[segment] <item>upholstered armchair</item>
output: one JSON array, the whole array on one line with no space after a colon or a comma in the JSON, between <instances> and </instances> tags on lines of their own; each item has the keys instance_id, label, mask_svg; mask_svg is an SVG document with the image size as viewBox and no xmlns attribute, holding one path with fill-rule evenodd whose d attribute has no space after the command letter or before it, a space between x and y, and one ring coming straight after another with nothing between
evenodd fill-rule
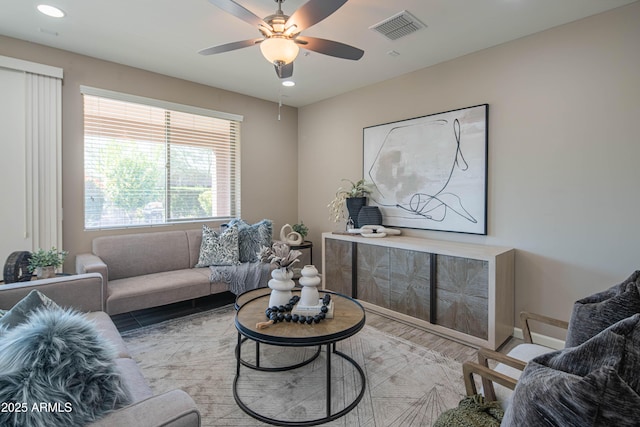
<instances>
[{"instance_id":1,"label":"upholstered armchair","mask_svg":"<svg viewBox=\"0 0 640 427\"><path fill-rule=\"evenodd\" d=\"M525 312L521 317L524 341L505 355L486 349L479 350L477 362L468 362L462 366L468 398L461 401L459 406L442 414L433 426L465 425L470 426L601 426L637 426L640 418L640 336L640 270L618 285L575 302L569 323ZM565 349L555 350L533 343L529 321L536 321L567 329ZM475 374L481 377L483 398L476 389ZM498 363L492 370L489 359ZM500 411L500 405L505 408L504 415ZM467 422L469 415L474 421Z\"/></svg>"},{"instance_id":2,"label":"upholstered armchair","mask_svg":"<svg viewBox=\"0 0 640 427\"><path fill-rule=\"evenodd\" d=\"M478 352L478 362L467 362L463 364L463 372L467 396L478 394L474 374L480 376L482 383L481 393L487 401L498 401L505 410L511 395L523 370L529 361L538 356L556 350L533 342L531 326L531 320L538 324L544 324L563 329L568 329L568 322L529 312L521 312L520 317L524 343L517 345L506 354L501 353L485 348L480 348ZM490 367L490 361L498 362L495 367Z\"/></svg>"}]
</instances>

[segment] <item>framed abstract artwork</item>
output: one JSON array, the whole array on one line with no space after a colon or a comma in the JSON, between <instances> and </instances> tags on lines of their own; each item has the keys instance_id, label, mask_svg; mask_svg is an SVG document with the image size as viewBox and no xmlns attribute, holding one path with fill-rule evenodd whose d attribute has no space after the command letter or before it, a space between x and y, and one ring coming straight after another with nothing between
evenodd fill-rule
<instances>
[{"instance_id":1,"label":"framed abstract artwork","mask_svg":"<svg viewBox=\"0 0 640 427\"><path fill-rule=\"evenodd\" d=\"M383 214L383 225L401 227L487 235L487 168L488 146L488 103L475 106L369 127L363 129L363 177L371 185L372 193L369 197L369 204L378 206Z\"/></svg>"}]
</instances>

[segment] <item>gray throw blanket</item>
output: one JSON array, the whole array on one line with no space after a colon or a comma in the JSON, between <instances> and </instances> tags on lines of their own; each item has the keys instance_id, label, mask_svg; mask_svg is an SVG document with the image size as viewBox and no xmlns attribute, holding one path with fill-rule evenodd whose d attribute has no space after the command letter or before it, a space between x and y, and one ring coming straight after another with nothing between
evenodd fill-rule
<instances>
[{"instance_id":1,"label":"gray throw blanket","mask_svg":"<svg viewBox=\"0 0 640 427\"><path fill-rule=\"evenodd\" d=\"M210 266L211 273L210 278L211 283L218 282L222 282L229 285L229 291L239 296L243 292L260 287L266 287L270 279L271 265L267 263L257 262L250 263L246 262L236 266Z\"/></svg>"}]
</instances>

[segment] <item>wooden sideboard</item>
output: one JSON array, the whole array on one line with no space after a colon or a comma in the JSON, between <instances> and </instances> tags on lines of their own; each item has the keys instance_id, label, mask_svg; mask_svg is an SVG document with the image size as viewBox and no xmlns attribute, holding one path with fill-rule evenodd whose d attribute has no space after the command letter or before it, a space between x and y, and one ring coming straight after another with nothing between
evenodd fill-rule
<instances>
[{"instance_id":1,"label":"wooden sideboard","mask_svg":"<svg viewBox=\"0 0 640 427\"><path fill-rule=\"evenodd\" d=\"M368 309L424 328L438 334L473 345L496 349L513 334L514 323L514 250L509 248L399 236L380 238L368 238L357 235L322 233L322 249L323 287L358 299Z\"/></svg>"}]
</instances>

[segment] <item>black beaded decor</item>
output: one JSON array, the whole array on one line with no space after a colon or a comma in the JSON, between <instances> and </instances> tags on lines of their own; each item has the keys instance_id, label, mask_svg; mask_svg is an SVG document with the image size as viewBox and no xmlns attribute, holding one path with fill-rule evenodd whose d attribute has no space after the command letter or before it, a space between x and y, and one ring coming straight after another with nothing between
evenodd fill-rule
<instances>
[{"instance_id":1,"label":"black beaded decor","mask_svg":"<svg viewBox=\"0 0 640 427\"><path fill-rule=\"evenodd\" d=\"M314 316L307 316L289 313L293 307L300 299L300 297L296 295L292 297L288 304L277 307L277 306L270 307L265 310L265 314L268 319L274 323L283 322L283 321L304 324L320 323L320 321L325 319L328 308L331 298L330 294L325 294L322 303L321 312Z\"/></svg>"},{"instance_id":2,"label":"black beaded decor","mask_svg":"<svg viewBox=\"0 0 640 427\"><path fill-rule=\"evenodd\" d=\"M366 225L382 225L382 215L380 209L376 206L363 206L360 210L358 214L358 223L359 227Z\"/></svg>"}]
</instances>

